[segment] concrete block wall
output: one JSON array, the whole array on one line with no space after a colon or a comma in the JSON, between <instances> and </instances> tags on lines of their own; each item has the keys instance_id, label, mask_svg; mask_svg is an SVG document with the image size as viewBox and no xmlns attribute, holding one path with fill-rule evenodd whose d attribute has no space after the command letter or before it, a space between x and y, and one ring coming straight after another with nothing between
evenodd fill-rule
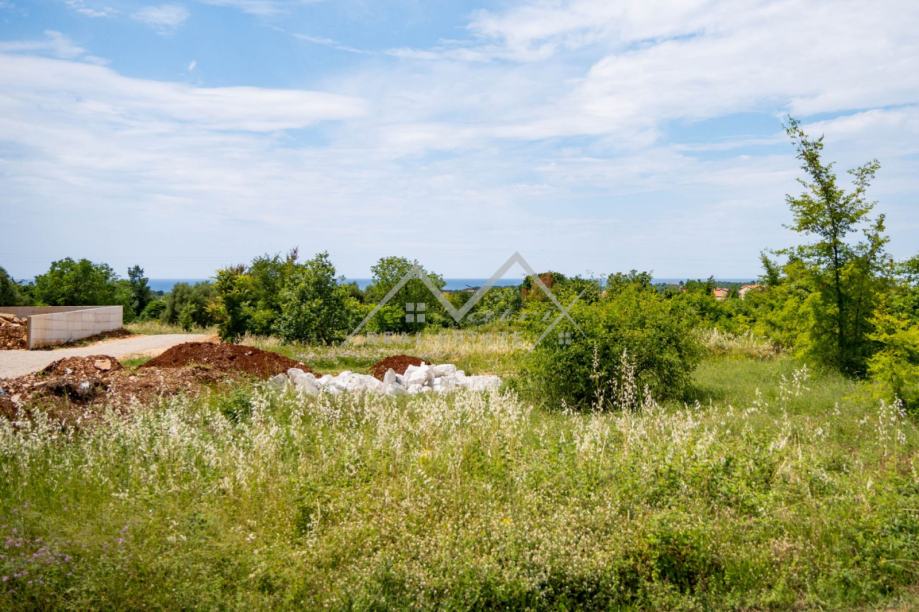
<instances>
[{"instance_id":1,"label":"concrete block wall","mask_svg":"<svg viewBox=\"0 0 919 612\"><path fill-rule=\"evenodd\" d=\"M44 314L66 312L95 308L95 306L26 306L22 307L4 306L0 306L0 312L11 314L21 318L26 318L32 315L39 314Z\"/></svg>"},{"instance_id":2,"label":"concrete block wall","mask_svg":"<svg viewBox=\"0 0 919 612\"><path fill-rule=\"evenodd\" d=\"M28 316L28 347L31 349L70 342L105 332L120 329L123 325L123 306L111 306L85 307L60 307L3 309L21 317Z\"/></svg>"}]
</instances>

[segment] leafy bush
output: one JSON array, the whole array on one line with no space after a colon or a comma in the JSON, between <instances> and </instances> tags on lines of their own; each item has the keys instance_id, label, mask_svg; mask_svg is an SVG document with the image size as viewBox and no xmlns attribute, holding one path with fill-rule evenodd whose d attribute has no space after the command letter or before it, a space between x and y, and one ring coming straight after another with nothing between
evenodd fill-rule
<instances>
[{"instance_id":1,"label":"leafy bush","mask_svg":"<svg viewBox=\"0 0 919 612\"><path fill-rule=\"evenodd\" d=\"M215 287L218 297L212 308L212 312L219 325L219 335L222 340L231 342L236 340L246 333L248 315L246 306L248 295L247 286L248 284L244 266L240 265L222 269L217 272Z\"/></svg>"},{"instance_id":2,"label":"leafy bush","mask_svg":"<svg viewBox=\"0 0 919 612\"><path fill-rule=\"evenodd\" d=\"M360 301L361 293L354 284L339 284L335 276L335 269L327 253L323 252L303 263L298 262L298 252L294 248L284 259L277 255L257 257L249 267L241 265L218 270L215 286L216 295L208 310L218 324L221 338L226 341L234 341L246 333L260 336L278 335L287 342L295 341L327 343L342 339L368 310Z\"/></svg>"},{"instance_id":3,"label":"leafy bush","mask_svg":"<svg viewBox=\"0 0 919 612\"><path fill-rule=\"evenodd\" d=\"M887 314L880 314L874 318L875 330L872 338L880 342L883 348L872 356L868 363L869 374L880 396L889 400L900 399L909 410L919 409L919 325L909 325L907 321Z\"/></svg>"},{"instance_id":4,"label":"leafy bush","mask_svg":"<svg viewBox=\"0 0 919 612\"><path fill-rule=\"evenodd\" d=\"M285 341L294 341L327 343L340 340L348 333L350 320L348 302L354 299L349 296L348 288L338 285L335 276L336 272L327 252L322 252L296 269L287 280L280 297L281 313L276 325L276 330Z\"/></svg>"},{"instance_id":5,"label":"leafy bush","mask_svg":"<svg viewBox=\"0 0 919 612\"><path fill-rule=\"evenodd\" d=\"M158 320L162 318L166 308L166 299L162 298L156 298L148 303L138 318L143 321Z\"/></svg>"},{"instance_id":6,"label":"leafy bush","mask_svg":"<svg viewBox=\"0 0 919 612\"><path fill-rule=\"evenodd\" d=\"M577 409L600 408L634 408L646 391L658 399L679 397L690 383L690 374L701 357L701 346L692 331L689 313L676 302L665 299L655 291L631 285L595 304L577 305L570 311L577 327L565 321L558 326L558 332L543 339L530 355L525 370L526 384L549 404L562 404Z\"/></svg>"},{"instance_id":7,"label":"leafy bush","mask_svg":"<svg viewBox=\"0 0 919 612\"><path fill-rule=\"evenodd\" d=\"M877 311L872 319L873 332L869 338L878 344L879 350L868 360L868 371L878 393L883 398L889 400L900 399L909 410L919 409L919 255L897 265L895 274L898 280L884 296L884 304Z\"/></svg>"},{"instance_id":8,"label":"leafy bush","mask_svg":"<svg viewBox=\"0 0 919 612\"><path fill-rule=\"evenodd\" d=\"M102 263L96 264L86 259L75 261L69 257L52 263L49 271L35 278L34 296L40 303L53 306L107 305L116 304L117 275L109 265Z\"/></svg>"},{"instance_id":9,"label":"leafy bush","mask_svg":"<svg viewBox=\"0 0 919 612\"><path fill-rule=\"evenodd\" d=\"M0 265L0 306L17 306L20 302L20 294L18 284L12 279L4 268Z\"/></svg>"},{"instance_id":10,"label":"leafy bush","mask_svg":"<svg viewBox=\"0 0 919 612\"><path fill-rule=\"evenodd\" d=\"M417 278L411 278L388 300L386 305L375 316L370 327L370 331L388 332L411 332L432 324L437 325L447 324L448 318L443 308L422 281ZM416 261L411 261L405 257L383 257L371 268L372 282L365 291L368 302L380 303L417 265L421 274L427 277L437 289L442 290L446 282L440 275L427 270ZM423 303L424 320L423 324L406 316L408 303L414 308Z\"/></svg>"},{"instance_id":11,"label":"leafy bush","mask_svg":"<svg viewBox=\"0 0 919 612\"><path fill-rule=\"evenodd\" d=\"M515 317L520 310L522 304L521 297L521 290L517 287L493 287L484 293L479 301L464 319L463 323L467 326L492 322ZM464 300L468 300L470 296L463 293Z\"/></svg>"},{"instance_id":12,"label":"leafy bush","mask_svg":"<svg viewBox=\"0 0 919 612\"><path fill-rule=\"evenodd\" d=\"M173 325L181 325L187 332L196 327L206 327L213 325L214 321L210 306L215 297L214 286L208 282L203 282L192 285L185 283L177 283L166 297L162 309L162 320L166 323Z\"/></svg>"}]
</instances>

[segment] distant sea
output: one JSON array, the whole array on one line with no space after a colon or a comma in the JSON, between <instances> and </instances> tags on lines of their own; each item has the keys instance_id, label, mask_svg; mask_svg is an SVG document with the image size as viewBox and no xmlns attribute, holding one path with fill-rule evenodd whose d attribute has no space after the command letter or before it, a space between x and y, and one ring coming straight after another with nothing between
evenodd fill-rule
<instances>
[{"instance_id":1,"label":"distant sea","mask_svg":"<svg viewBox=\"0 0 919 612\"><path fill-rule=\"evenodd\" d=\"M445 290L456 291L483 286L489 280L485 278L445 278ZM189 279L149 279L149 286L155 291L170 292L176 283L185 283L192 284L209 281L214 279ZM495 286L515 286L520 285L523 279L517 278L504 278L497 281ZM654 278L652 283L671 284L677 284L691 279L685 278ZM372 283L370 278L347 278L346 282L355 282L359 288L364 289ZM755 279L745 278L720 278L715 282L730 283L742 283L751 282Z\"/></svg>"},{"instance_id":2,"label":"distant sea","mask_svg":"<svg viewBox=\"0 0 919 612\"><path fill-rule=\"evenodd\" d=\"M192 285L203 282L211 281L214 279L190 279L186 278L160 279L155 279L151 278L148 283L150 288L154 291L158 291L167 292L171 291L174 286L179 283L186 283Z\"/></svg>"}]
</instances>

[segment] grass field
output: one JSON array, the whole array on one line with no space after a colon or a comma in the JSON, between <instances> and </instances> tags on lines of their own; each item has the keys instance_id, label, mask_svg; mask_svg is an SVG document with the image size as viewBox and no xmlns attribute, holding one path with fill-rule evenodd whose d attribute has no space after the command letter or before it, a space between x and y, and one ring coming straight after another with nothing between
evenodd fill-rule
<instances>
[{"instance_id":1,"label":"grass field","mask_svg":"<svg viewBox=\"0 0 919 612\"><path fill-rule=\"evenodd\" d=\"M523 401L510 393L389 399L339 396L301 399L257 383L195 399L174 398L158 406L139 406L126 417L112 414L104 426L73 434L39 421L16 430L5 420L0 427L0 607L269 609L274 608L645 608L649 609L910 608L919 605L919 437L914 417L869 399L858 384L833 375L809 371L788 357L719 340L721 346L697 368L694 394L687 403L652 404L635 413L567 414ZM264 338L249 342L303 359L321 371L362 370L384 355L404 352L510 377L523 346L510 337L465 337L453 335L362 340L349 347L280 346Z\"/></svg>"}]
</instances>

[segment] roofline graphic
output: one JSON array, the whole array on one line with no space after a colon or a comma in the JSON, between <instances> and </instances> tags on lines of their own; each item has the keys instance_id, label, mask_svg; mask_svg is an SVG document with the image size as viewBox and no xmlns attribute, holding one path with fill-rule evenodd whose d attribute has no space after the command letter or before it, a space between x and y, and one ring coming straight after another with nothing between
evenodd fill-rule
<instances>
[{"instance_id":1,"label":"roofline graphic","mask_svg":"<svg viewBox=\"0 0 919 612\"><path fill-rule=\"evenodd\" d=\"M534 281L539 288L556 307L561 312L556 319L536 342L537 344L560 322L562 318L566 318L578 329L577 323L573 320L567 310L558 300L556 296L552 293L532 267L519 252L514 252L494 274L488 279L486 283L475 292L463 306L458 309L453 306L442 291L431 280L417 263L400 280L366 316L349 336L349 338L359 333L364 327L405 285L409 280L416 278L422 281L429 291L458 324L482 298L486 292L494 286L514 264L518 264ZM580 297L579 294L568 306L568 309L575 304Z\"/></svg>"}]
</instances>

